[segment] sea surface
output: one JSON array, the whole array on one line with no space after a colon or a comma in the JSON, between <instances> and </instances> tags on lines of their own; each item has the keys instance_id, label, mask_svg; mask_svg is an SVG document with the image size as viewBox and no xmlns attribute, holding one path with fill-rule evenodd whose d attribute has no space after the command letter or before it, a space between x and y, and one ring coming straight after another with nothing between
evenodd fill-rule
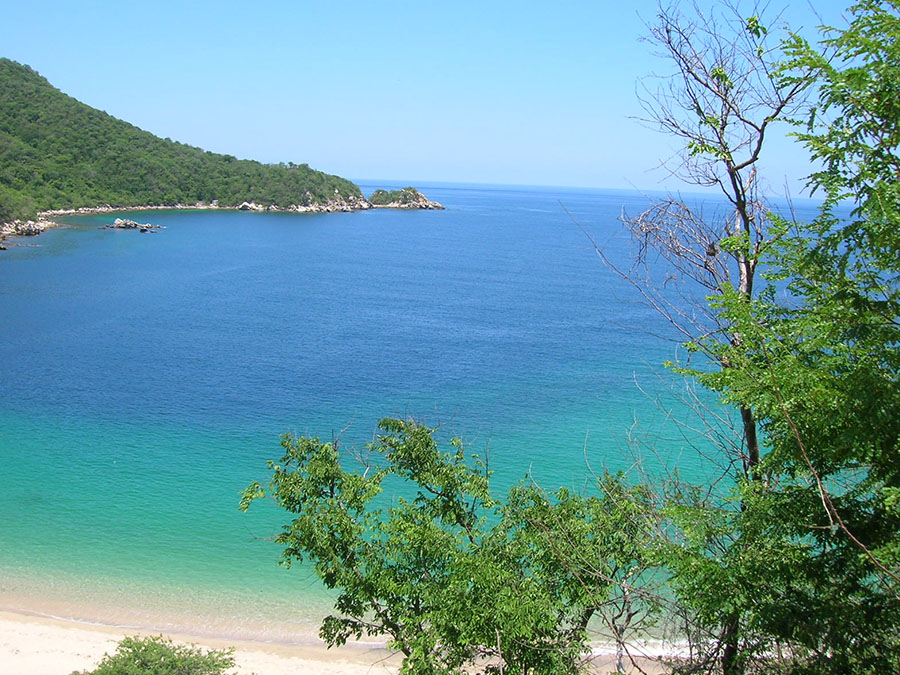
<instances>
[{"instance_id":1,"label":"sea surface","mask_svg":"<svg viewBox=\"0 0 900 675\"><path fill-rule=\"evenodd\" d=\"M278 547L269 540L288 516L263 503L239 513L239 493L251 480L266 480L266 460L280 457L279 437L287 431L339 439L344 449L363 448L382 416L412 417L441 428L441 437L461 436L473 452L489 455L497 493L524 479L547 488L589 489L597 472L676 469L696 477L709 468L702 458L702 439L673 421L688 413L679 396L684 384L661 365L684 355L671 328L599 259L585 230L616 264L627 270L633 246L618 220L623 209L636 214L648 200L637 192L444 184L418 185L446 211L377 211L320 215L178 210L130 213L128 217L166 227L155 234L98 229L122 214L70 217L64 226L0 254L0 606L96 622L268 640L311 641L330 596L304 567L280 568ZM403 185L363 181L364 192Z\"/></svg>"}]
</instances>

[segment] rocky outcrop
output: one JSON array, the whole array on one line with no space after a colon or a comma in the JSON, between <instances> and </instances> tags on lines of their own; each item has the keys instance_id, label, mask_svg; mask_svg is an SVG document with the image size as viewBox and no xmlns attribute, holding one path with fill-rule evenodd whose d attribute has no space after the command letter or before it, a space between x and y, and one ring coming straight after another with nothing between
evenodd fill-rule
<instances>
[{"instance_id":1,"label":"rocky outcrop","mask_svg":"<svg viewBox=\"0 0 900 675\"><path fill-rule=\"evenodd\" d=\"M277 209L291 212L304 213L320 213L351 212L370 209L372 206L365 198L360 195L353 195L346 197L336 194L334 198L322 203L315 203L304 205L296 204L283 209Z\"/></svg>"},{"instance_id":2,"label":"rocky outcrop","mask_svg":"<svg viewBox=\"0 0 900 675\"><path fill-rule=\"evenodd\" d=\"M7 237L14 236L34 236L38 235L45 230L56 226L55 222L42 218L35 220L22 221L18 220L7 223L0 224L0 243Z\"/></svg>"},{"instance_id":3,"label":"rocky outcrop","mask_svg":"<svg viewBox=\"0 0 900 675\"><path fill-rule=\"evenodd\" d=\"M104 226L99 229L136 229L143 233L148 233L156 231L156 230L165 229L164 226L147 223L142 224L129 219L116 218L113 224Z\"/></svg>"},{"instance_id":4,"label":"rocky outcrop","mask_svg":"<svg viewBox=\"0 0 900 675\"><path fill-rule=\"evenodd\" d=\"M62 209L42 211L38 215L42 217L50 217L64 215L83 215L122 212L141 211L164 210L203 209L203 210L219 208L218 201L214 200L210 203L200 201L193 204L184 204L180 203L172 205L142 205L120 206L103 205L92 207L82 207L75 209Z\"/></svg>"},{"instance_id":5,"label":"rocky outcrop","mask_svg":"<svg viewBox=\"0 0 900 675\"><path fill-rule=\"evenodd\" d=\"M138 211L197 209L205 210L222 209L232 209L255 212L333 213L361 211L377 208L424 209L445 209L437 202L428 200L421 192L411 187L389 192L377 190L369 200L360 194L344 196L335 191L333 198L323 202L314 202L312 194L306 193L304 203L296 203L288 206L266 205L250 201L243 201L237 206L223 206L216 200L191 204L115 206L107 205L74 209L64 209L40 212L39 217L44 218L65 215L74 215ZM377 203L376 195L382 193L388 196L387 200Z\"/></svg>"},{"instance_id":6,"label":"rocky outcrop","mask_svg":"<svg viewBox=\"0 0 900 675\"><path fill-rule=\"evenodd\" d=\"M253 202L244 202L235 208L242 211L265 212L319 213L351 212L381 208L444 210L444 206L437 202L429 200L420 192L411 187L402 190L389 192L382 190L377 190L370 199L357 195L343 196L337 193L332 199L320 203L295 204L284 207L273 205L266 206ZM311 203L311 195L307 195L308 199Z\"/></svg>"}]
</instances>

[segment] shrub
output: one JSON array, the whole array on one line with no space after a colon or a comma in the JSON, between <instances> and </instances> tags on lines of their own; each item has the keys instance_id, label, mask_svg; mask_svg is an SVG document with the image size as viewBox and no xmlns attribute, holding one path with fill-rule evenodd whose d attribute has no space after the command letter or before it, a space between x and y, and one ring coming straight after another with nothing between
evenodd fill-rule
<instances>
[{"instance_id":1,"label":"shrub","mask_svg":"<svg viewBox=\"0 0 900 675\"><path fill-rule=\"evenodd\" d=\"M113 655L106 654L95 670L75 672L71 675L221 675L234 666L233 650L210 650L206 652L194 645L177 645L161 635L149 637L126 637L120 641Z\"/></svg>"}]
</instances>

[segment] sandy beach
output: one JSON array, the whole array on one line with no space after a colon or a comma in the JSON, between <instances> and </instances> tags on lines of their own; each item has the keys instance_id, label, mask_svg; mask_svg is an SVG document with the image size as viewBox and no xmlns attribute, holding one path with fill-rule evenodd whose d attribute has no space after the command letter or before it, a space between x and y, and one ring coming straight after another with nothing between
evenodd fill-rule
<instances>
[{"instance_id":1,"label":"sandy beach","mask_svg":"<svg viewBox=\"0 0 900 675\"><path fill-rule=\"evenodd\" d=\"M0 672L11 675L67 675L73 671L93 668L106 653L113 653L118 641L127 635L155 635L152 631L128 630L0 610ZM227 641L173 634L167 636L177 642L197 644L205 648L235 648L236 674L281 675L304 673L320 673L324 675L386 674L398 672L401 659L379 648L352 646L329 650L324 646L315 646Z\"/></svg>"},{"instance_id":2,"label":"sandy beach","mask_svg":"<svg viewBox=\"0 0 900 675\"><path fill-rule=\"evenodd\" d=\"M66 675L96 666L105 654L114 652L118 641L127 635L158 636L158 632L97 625L51 617L0 610L0 673L12 675ZM234 648L235 666L233 673L243 675L295 675L299 674L334 675L387 675L399 672L401 657L376 646L351 645L329 650L323 645L302 645L226 640L169 633L167 637L178 643L193 644L212 649ZM599 654L592 660L588 673L615 673L615 660L611 654ZM650 659L640 659L641 670L649 674L666 672L662 665Z\"/></svg>"}]
</instances>

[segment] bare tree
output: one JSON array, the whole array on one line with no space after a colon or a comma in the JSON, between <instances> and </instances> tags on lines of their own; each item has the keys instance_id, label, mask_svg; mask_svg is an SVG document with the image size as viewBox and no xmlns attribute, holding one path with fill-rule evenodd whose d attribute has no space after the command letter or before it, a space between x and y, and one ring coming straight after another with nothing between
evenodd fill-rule
<instances>
[{"instance_id":1,"label":"bare tree","mask_svg":"<svg viewBox=\"0 0 900 675\"><path fill-rule=\"evenodd\" d=\"M804 94L810 83L810 77L785 78L779 70L780 44L771 45L769 30L760 17L760 6L745 9L726 1L705 12L695 3L690 17L674 6L661 6L647 39L674 69L670 74L654 77L644 85L640 100L647 115L644 121L682 142L682 150L668 165L669 170L690 185L717 187L730 203L731 211L705 217L680 198L672 197L657 201L641 214L623 219L639 244L633 273L646 297L670 319L689 341L696 342L715 336L737 343L742 338L702 303L690 316L660 292L650 279L649 255L661 255L668 263L671 281L691 283L709 295L734 292L748 298L753 296L758 260L771 241L768 207L763 197L757 167L767 136L776 123L795 116L804 104ZM751 409L741 408L744 445L743 468L752 477L759 458L756 422Z\"/></svg>"},{"instance_id":2,"label":"bare tree","mask_svg":"<svg viewBox=\"0 0 900 675\"><path fill-rule=\"evenodd\" d=\"M645 114L644 123L680 141L680 150L663 166L689 185L718 188L729 206L709 215L678 196L667 195L636 215L623 214L623 220L638 245L634 263L629 271L614 267L595 243L595 250L617 273L637 288L643 297L673 325L684 340L703 350L720 369L731 366L712 346L719 343L741 344L741 334L706 300L711 296L754 298L758 261L775 238L757 167L774 125L797 116L804 109L805 93L812 81L810 74L793 71L788 78L779 68L782 44L776 33L785 34L786 29L768 30L779 25L778 17L768 24L761 17L766 8L755 5L748 8L726 0L706 10L695 3L687 13L676 4L660 6L646 40L672 69L645 80L639 95ZM750 406L739 406L741 444L721 442L720 447L739 451L727 466L739 466L738 476L759 481L760 452L756 418ZM738 658L741 614L735 611L723 618L719 634L705 656L708 663L718 662L726 675L744 672Z\"/></svg>"}]
</instances>

